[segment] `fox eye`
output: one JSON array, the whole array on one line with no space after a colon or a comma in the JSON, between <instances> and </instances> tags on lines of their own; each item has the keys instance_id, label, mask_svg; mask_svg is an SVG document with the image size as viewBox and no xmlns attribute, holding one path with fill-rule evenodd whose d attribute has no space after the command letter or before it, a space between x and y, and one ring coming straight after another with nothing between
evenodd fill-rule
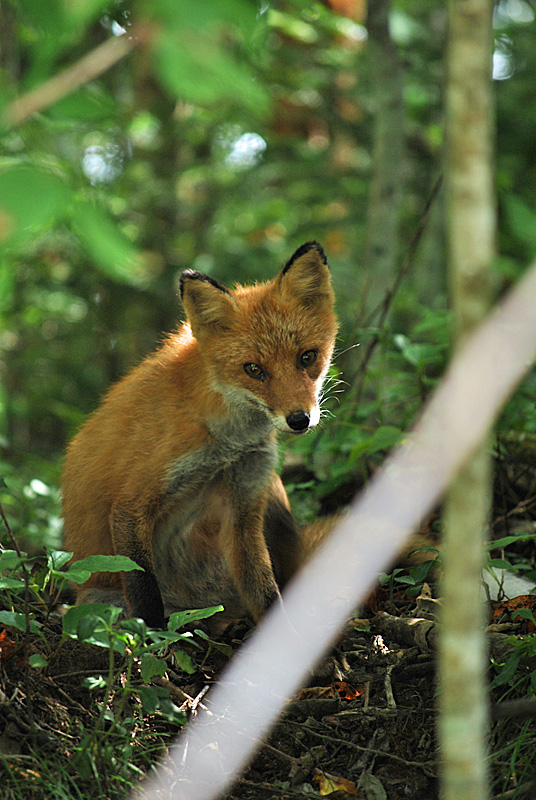
<instances>
[{"instance_id":1,"label":"fox eye","mask_svg":"<svg viewBox=\"0 0 536 800\"><path fill-rule=\"evenodd\" d=\"M312 365L317 359L318 351L314 350L308 350L303 353L300 357L300 363L302 367L308 367Z\"/></svg>"},{"instance_id":2,"label":"fox eye","mask_svg":"<svg viewBox=\"0 0 536 800\"><path fill-rule=\"evenodd\" d=\"M244 370L249 377L260 380L264 380L265 376L264 370L256 363L251 362L243 365Z\"/></svg>"}]
</instances>

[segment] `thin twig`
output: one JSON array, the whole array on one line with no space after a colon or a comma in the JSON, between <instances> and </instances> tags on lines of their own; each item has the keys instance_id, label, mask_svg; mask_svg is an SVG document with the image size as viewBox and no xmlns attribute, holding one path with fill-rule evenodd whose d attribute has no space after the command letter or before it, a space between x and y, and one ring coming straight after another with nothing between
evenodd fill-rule
<instances>
[{"instance_id":1,"label":"thin twig","mask_svg":"<svg viewBox=\"0 0 536 800\"><path fill-rule=\"evenodd\" d=\"M418 245L424 232L430 211L442 185L443 176L439 175L428 198L402 263L391 288L387 290L383 299L377 307L373 310L364 324L365 328L369 326L374 318L379 314L377 326L378 331L369 341L361 360L354 384L349 393L349 398L352 405L359 401L362 391L368 364L381 338L381 332L395 296L412 263Z\"/></svg>"},{"instance_id":2,"label":"thin twig","mask_svg":"<svg viewBox=\"0 0 536 800\"><path fill-rule=\"evenodd\" d=\"M320 733L308 727L306 735L311 735L337 743L360 752L366 752L398 762L408 766L423 768L429 768L435 766L434 761L424 761L422 762L407 760L387 751L374 749L372 748L358 745L351 741L343 739L326 734ZM303 724L292 721L294 720L284 719L281 724L286 725L294 725L299 726L303 731Z\"/></svg>"},{"instance_id":3,"label":"thin twig","mask_svg":"<svg viewBox=\"0 0 536 800\"><path fill-rule=\"evenodd\" d=\"M52 77L36 88L29 91L12 102L4 112L4 117L9 126L18 126L34 114L42 111L108 70L138 46L143 44L149 39L151 27L144 23L132 27L128 33L107 40L59 74Z\"/></svg>"}]
</instances>

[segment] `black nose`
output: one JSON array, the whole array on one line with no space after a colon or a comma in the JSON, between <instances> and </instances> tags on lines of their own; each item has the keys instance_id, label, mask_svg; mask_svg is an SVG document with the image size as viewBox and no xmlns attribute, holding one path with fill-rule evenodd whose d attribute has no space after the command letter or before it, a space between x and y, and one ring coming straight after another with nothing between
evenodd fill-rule
<instances>
[{"instance_id":1,"label":"black nose","mask_svg":"<svg viewBox=\"0 0 536 800\"><path fill-rule=\"evenodd\" d=\"M310 417L308 413L303 411L293 411L287 416L286 420L289 427L294 431L304 431L309 427Z\"/></svg>"}]
</instances>

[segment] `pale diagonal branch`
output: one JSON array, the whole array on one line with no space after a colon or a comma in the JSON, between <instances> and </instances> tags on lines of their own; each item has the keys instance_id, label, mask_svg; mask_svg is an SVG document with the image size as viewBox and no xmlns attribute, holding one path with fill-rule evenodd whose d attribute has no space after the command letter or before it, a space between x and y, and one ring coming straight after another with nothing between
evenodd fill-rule
<instances>
[{"instance_id":1,"label":"pale diagonal branch","mask_svg":"<svg viewBox=\"0 0 536 800\"><path fill-rule=\"evenodd\" d=\"M15 127L27 121L33 114L41 112L82 86L93 80L108 70L137 47L145 43L150 35L150 27L144 23L133 27L128 33L108 39L62 72L13 101L4 112L4 121L10 126Z\"/></svg>"}]
</instances>

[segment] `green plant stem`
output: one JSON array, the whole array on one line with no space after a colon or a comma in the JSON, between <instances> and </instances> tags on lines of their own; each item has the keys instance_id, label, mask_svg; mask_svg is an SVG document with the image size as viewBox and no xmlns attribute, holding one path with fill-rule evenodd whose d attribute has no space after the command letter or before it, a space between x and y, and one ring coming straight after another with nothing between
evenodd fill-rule
<instances>
[{"instance_id":1,"label":"green plant stem","mask_svg":"<svg viewBox=\"0 0 536 800\"><path fill-rule=\"evenodd\" d=\"M24 591L24 604L25 628L23 642L24 680L24 685L26 696L26 704L28 715L28 721L31 731L35 732L35 724L31 691L30 680L29 649L30 621L30 609L29 605L30 587L30 576L28 570L24 561L24 557L9 524L2 505L0 502L0 516L6 529L9 538L18 556L21 560L21 566L25 588Z\"/></svg>"}]
</instances>

